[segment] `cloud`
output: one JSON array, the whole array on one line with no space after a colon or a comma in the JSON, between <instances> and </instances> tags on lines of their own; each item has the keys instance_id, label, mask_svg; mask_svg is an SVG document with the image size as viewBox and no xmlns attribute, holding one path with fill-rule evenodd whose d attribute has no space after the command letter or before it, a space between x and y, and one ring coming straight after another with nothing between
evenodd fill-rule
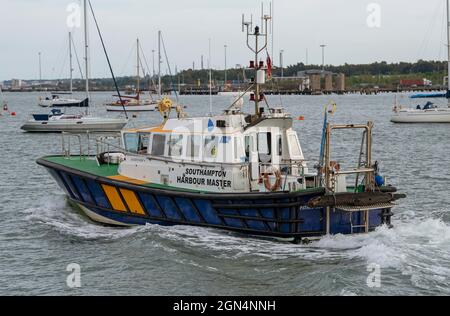
<instances>
[{"instance_id":1,"label":"cloud","mask_svg":"<svg viewBox=\"0 0 450 316\"><path fill-rule=\"evenodd\" d=\"M275 0L275 64L278 59L278 50L284 49L285 65L305 60L305 50L309 49L309 62L319 64L321 60L320 44L327 43L326 62L334 64L351 63L365 63L384 60L389 62L444 58L445 27L444 0L372 0ZM241 13L254 14L255 21L259 15L260 0L154 0L150 1L134 0L92 0L115 71L133 74L134 60L129 56L136 37L140 38L149 61L151 57L151 50L157 47L157 30L163 31L171 63L180 69L191 67L193 60L199 66L201 55L208 54L208 39L212 38L212 65L223 69L224 57L224 44L228 44L228 65L245 64L252 56L245 46L245 38L241 31ZM70 3L80 1L42 0L38 1L24 0L0 0L1 17L3 28L0 44L0 80L13 78L38 78L37 54L40 50L43 55L43 77L67 76L68 70L64 70L64 56L67 51L66 7ZM92 77L109 76L105 61L96 32L91 24ZM367 6L371 3L379 3L381 10L381 27L374 29L367 26ZM75 30L78 53L82 54L82 30Z\"/></svg>"}]
</instances>

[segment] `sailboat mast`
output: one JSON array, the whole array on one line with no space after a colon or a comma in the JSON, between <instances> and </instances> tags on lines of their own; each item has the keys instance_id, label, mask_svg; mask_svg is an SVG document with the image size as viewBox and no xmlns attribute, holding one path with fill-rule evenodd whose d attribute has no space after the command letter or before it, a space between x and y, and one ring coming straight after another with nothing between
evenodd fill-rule
<instances>
[{"instance_id":1,"label":"sailboat mast","mask_svg":"<svg viewBox=\"0 0 450 316\"><path fill-rule=\"evenodd\" d=\"M161 31L158 31L158 95L160 99L162 94L161 83Z\"/></svg>"},{"instance_id":2,"label":"sailboat mast","mask_svg":"<svg viewBox=\"0 0 450 316\"><path fill-rule=\"evenodd\" d=\"M88 31L88 25L87 4L87 0L84 0L84 29L85 59L85 80L86 96L89 103L89 58L88 60L89 52ZM86 115L89 112L88 107L86 107Z\"/></svg>"},{"instance_id":3,"label":"sailboat mast","mask_svg":"<svg viewBox=\"0 0 450 316\"><path fill-rule=\"evenodd\" d=\"M449 12L450 4L450 0L447 0L447 4L446 8L447 12L447 38L448 58L448 82L447 93L448 105L450 108L450 10Z\"/></svg>"},{"instance_id":4,"label":"sailboat mast","mask_svg":"<svg viewBox=\"0 0 450 316\"><path fill-rule=\"evenodd\" d=\"M140 46L139 39L137 39L137 87L136 89L138 100L140 99L140 57L139 52Z\"/></svg>"},{"instance_id":5,"label":"sailboat mast","mask_svg":"<svg viewBox=\"0 0 450 316\"><path fill-rule=\"evenodd\" d=\"M70 68L70 92L72 95L73 91L73 64L72 47L72 34L73 33L69 32L69 50Z\"/></svg>"}]
</instances>

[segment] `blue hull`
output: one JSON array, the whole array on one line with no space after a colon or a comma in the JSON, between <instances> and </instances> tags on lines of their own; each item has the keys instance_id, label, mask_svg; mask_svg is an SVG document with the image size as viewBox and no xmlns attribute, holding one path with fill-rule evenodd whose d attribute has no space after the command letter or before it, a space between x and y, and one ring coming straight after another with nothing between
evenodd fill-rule
<instances>
[{"instance_id":1,"label":"blue hull","mask_svg":"<svg viewBox=\"0 0 450 316\"><path fill-rule=\"evenodd\" d=\"M317 189L306 192L286 193L264 193L218 194L187 192L159 189L127 183L93 175L42 160L37 162L44 166L66 193L71 201L85 208L97 216L115 222L126 225L144 225L149 224L172 225L190 225L219 228L248 234L287 238L319 237L327 234L328 226L330 234L348 234L365 232L364 226L364 212L349 212L337 209L331 209L328 222L326 208L311 209L306 204L313 198L324 195L324 190ZM383 224L390 224L391 213L389 208L369 211L369 231ZM105 185L110 190L115 190L125 208L119 209L111 199L111 191L105 192ZM125 191L133 195L134 207L129 198L121 193ZM141 212L136 212L137 207Z\"/></svg>"}]
</instances>

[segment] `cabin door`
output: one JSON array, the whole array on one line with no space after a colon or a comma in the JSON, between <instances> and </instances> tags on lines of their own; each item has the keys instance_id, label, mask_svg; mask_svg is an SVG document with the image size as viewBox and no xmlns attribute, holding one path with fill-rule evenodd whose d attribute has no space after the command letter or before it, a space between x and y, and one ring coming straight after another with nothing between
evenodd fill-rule
<instances>
[{"instance_id":1,"label":"cabin door","mask_svg":"<svg viewBox=\"0 0 450 316\"><path fill-rule=\"evenodd\" d=\"M252 181L256 181L259 180L260 174L259 161L259 157L256 144L256 135L257 134L253 133L250 135L245 136L245 148L246 156L250 164L251 178Z\"/></svg>"}]
</instances>

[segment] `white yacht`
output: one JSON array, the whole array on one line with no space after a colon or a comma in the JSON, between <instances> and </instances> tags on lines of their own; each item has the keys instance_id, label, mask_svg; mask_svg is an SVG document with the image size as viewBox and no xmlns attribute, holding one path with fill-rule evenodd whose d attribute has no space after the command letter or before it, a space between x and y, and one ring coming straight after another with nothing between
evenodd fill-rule
<instances>
[{"instance_id":1,"label":"white yacht","mask_svg":"<svg viewBox=\"0 0 450 316\"><path fill-rule=\"evenodd\" d=\"M73 57L72 52L72 45L73 41L71 32L69 32L69 50L70 82L70 89L69 93L52 93L50 97L49 96L45 97L40 97L38 103L39 106L44 107L88 107L88 100L86 99L82 100L76 99L72 97L65 97L73 95L73 70L72 61Z\"/></svg>"},{"instance_id":2,"label":"white yacht","mask_svg":"<svg viewBox=\"0 0 450 316\"><path fill-rule=\"evenodd\" d=\"M85 81L86 85L86 99L83 101L86 106L86 110L84 114L78 114L74 115L70 114L64 114L61 110L55 109L52 110L51 114L34 114L32 119L26 122L21 128L23 130L27 132L37 132L39 133L46 132L119 132L128 124L128 119L120 118L109 118L92 116L89 112L89 77L88 42L87 26L85 24L85 67L86 77ZM85 10L84 14L87 15L87 5L85 0ZM87 16L85 19L85 23L87 23Z\"/></svg>"},{"instance_id":3,"label":"white yacht","mask_svg":"<svg viewBox=\"0 0 450 316\"><path fill-rule=\"evenodd\" d=\"M124 112L125 110L128 112L142 112L155 111L157 107L157 102L152 99L150 92L148 100L142 99L140 88L141 84L140 79L140 64L141 66L140 51L141 48L140 43L138 38L136 47L137 53L137 73L136 80L137 78L136 91L136 96L132 96L126 95L120 97L122 98L114 102L105 104L107 112ZM117 95L114 97L118 97Z\"/></svg>"}]
</instances>

